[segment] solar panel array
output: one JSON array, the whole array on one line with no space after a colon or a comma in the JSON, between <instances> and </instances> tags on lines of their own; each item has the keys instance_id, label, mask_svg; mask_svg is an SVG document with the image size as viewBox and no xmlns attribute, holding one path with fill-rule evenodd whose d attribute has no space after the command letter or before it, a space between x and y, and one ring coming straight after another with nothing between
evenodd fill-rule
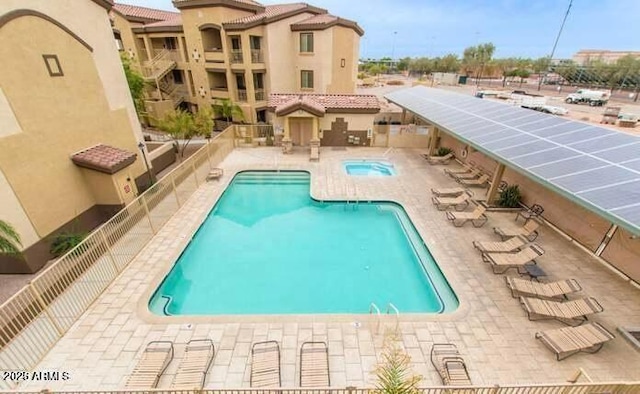
<instances>
[{"instance_id":1,"label":"solar panel array","mask_svg":"<svg viewBox=\"0 0 640 394\"><path fill-rule=\"evenodd\" d=\"M534 178L549 183L570 197L636 234L640 234L640 137L625 133L505 104L432 88L419 86L390 93L384 96L392 102L439 126L474 147L484 151L508 166L517 167Z\"/></svg>"}]
</instances>

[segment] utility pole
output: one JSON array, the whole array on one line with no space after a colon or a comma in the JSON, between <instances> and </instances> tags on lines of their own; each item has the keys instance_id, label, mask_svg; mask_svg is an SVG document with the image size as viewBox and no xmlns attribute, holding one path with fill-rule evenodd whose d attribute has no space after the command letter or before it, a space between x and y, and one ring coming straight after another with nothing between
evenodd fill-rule
<instances>
[{"instance_id":1,"label":"utility pole","mask_svg":"<svg viewBox=\"0 0 640 394\"><path fill-rule=\"evenodd\" d=\"M551 53L549 57L549 65L547 68L547 72L550 67L551 63L551 62L555 53L555 51L567 19L571 9L573 0L569 0L569 4L565 14L561 25L555 40ZM539 75L538 91L540 91L541 90L542 78L541 79Z\"/></svg>"}]
</instances>

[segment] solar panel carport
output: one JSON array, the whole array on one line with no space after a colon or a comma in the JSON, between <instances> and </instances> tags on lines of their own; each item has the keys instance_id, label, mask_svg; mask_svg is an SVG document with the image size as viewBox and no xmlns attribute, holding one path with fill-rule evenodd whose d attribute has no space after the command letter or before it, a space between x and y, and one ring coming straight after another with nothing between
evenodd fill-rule
<instances>
[{"instance_id":1,"label":"solar panel carport","mask_svg":"<svg viewBox=\"0 0 640 394\"><path fill-rule=\"evenodd\" d=\"M640 137L609 129L508 105L503 103L480 99L444 90L418 86L388 93L385 98L450 134L482 153L544 185L636 235L640 235Z\"/></svg>"}]
</instances>

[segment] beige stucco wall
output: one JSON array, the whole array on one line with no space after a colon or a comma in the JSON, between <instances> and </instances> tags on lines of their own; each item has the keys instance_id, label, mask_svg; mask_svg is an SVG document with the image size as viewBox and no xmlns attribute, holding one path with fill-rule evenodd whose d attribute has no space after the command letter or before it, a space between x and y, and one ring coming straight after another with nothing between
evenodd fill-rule
<instances>
[{"instance_id":1,"label":"beige stucco wall","mask_svg":"<svg viewBox=\"0 0 640 394\"><path fill-rule=\"evenodd\" d=\"M330 82L327 87L327 93L354 93L356 88L357 73L359 54L359 48L360 36L352 29L339 26L332 27L332 55L330 67L332 69ZM345 64L343 68L341 59L345 59Z\"/></svg>"},{"instance_id":2,"label":"beige stucco wall","mask_svg":"<svg viewBox=\"0 0 640 394\"><path fill-rule=\"evenodd\" d=\"M92 53L66 32L44 19L33 16L20 17L9 22L0 29L0 41L4 43L0 48L0 84L15 116L22 128L22 133L0 137L0 167L40 238L97 204L78 167L71 162L70 154L102 142L137 153L137 143L142 137L120 61L106 10L91 1L60 0L55 2L29 0L3 1L3 9L8 11L15 8L36 10L48 15L65 26L94 48ZM58 56L64 77L50 77L41 54L54 54ZM139 161L129 168L136 177L144 171L143 164Z\"/></svg>"},{"instance_id":3,"label":"beige stucco wall","mask_svg":"<svg viewBox=\"0 0 640 394\"><path fill-rule=\"evenodd\" d=\"M2 171L0 169L0 219L8 223L14 227L20 236L23 248L27 248L37 242L39 238L35 230L21 204Z\"/></svg>"},{"instance_id":4,"label":"beige stucco wall","mask_svg":"<svg viewBox=\"0 0 640 394\"><path fill-rule=\"evenodd\" d=\"M373 120L376 114L354 114L332 113L327 113L324 117L320 119L320 130L331 130L331 123L335 122L336 118L344 118L345 122L348 122L348 126L349 130L355 130L360 131L365 130L372 129L373 125Z\"/></svg>"},{"instance_id":5,"label":"beige stucco wall","mask_svg":"<svg viewBox=\"0 0 640 394\"><path fill-rule=\"evenodd\" d=\"M3 91L0 86L0 138L22 132L21 127L12 109L10 104Z\"/></svg>"}]
</instances>

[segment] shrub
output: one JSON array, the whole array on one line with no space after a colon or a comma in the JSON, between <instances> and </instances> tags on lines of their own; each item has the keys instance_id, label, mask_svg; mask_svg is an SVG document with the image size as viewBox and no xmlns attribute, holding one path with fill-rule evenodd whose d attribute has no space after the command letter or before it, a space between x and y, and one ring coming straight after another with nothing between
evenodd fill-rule
<instances>
[{"instance_id":1,"label":"shrub","mask_svg":"<svg viewBox=\"0 0 640 394\"><path fill-rule=\"evenodd\" d=\"M509 208L517 208L520 206L521 196L520 191L518 185L510 185L500 191L498 202L498 207Z\"/></svg>"},{"instance_id":2,"label":"shrub","mask_svg":"<svg viewBox=\"0 0 640 394\"><path fill-rule=\"evenodd\" d=\"M374 372L378 381L376 385L376 393L381 394L415 394L419 393L418 385L422 377L411 372L410 356L403 352L396 342L398 338L388 335L385 341L382 357L382 362L375 368Z\"/></svg>"},{"instance_id":3,"label":"shrub","mask_svg":"<svg viewBox=\"0 0 640 394\"><path fill-rule=\"evenodd\" d=\"M364 79L368 76L363 72L359 72L357 75L357 79Z\"/></svg>"},{"instance_id":4,"label":"shrub","mask_svg":"<svg viewBox=\"0 0 640 394\"><path fill-rule=\"evenodd\" d=\"M86 233L63 232L56 235L53 240L50 249L50 253L56 257L60 256L72 249L82 242L87 235Z\"/></svg>"},{"instance_id":5,"label":"shrub","mask_svg":"<svg viewBox=\"0 0 640 394\"><path fill-rule=\"evenodd\" d=\"M448 154L453 152L454 151L450 148L446 147L441 147L436 151L435 156L445 156Z\"/></svg>"}]
</instances>

